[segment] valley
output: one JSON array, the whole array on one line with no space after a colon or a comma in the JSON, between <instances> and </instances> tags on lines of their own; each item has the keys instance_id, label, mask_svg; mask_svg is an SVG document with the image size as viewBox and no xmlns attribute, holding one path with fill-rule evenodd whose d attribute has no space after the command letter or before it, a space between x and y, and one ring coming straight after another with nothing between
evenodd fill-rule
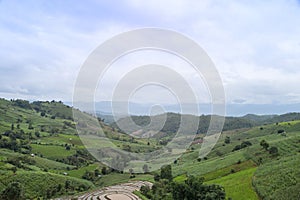
<instances>
[{"instance_id":1,"label":"valley","mask_svg":"<svg viewBox=\"0 0 300 200\"><path fill-rule=\"evenodd\" d=\"M93 195L100 191L117 187L123 184L137 183L145 181L153 184L154 190L141 190L133 193L131 198L151 199L172 199L173 191L167 188L168 183L163 179L157 179L161 174L161 170L150 171L145 169L145 173L135 173L127 170L121 171L113 169L101 163L87 151L76 131L76 123L73 119L72 108L60 102L30 102L22 100L10 100L0 99L0 185L1 199L45 199L58 198L69 199L82 197L88 199L88 194ZM203 185L210 185L214 184L222 186L226 194L226 199L300 199L300 170L300 120L298 112L289 114L263 117L252 115L241 117L227 117L225 123L225 128L213 150L204 158L198 157L209 116L200 116L202 123L199 127L194 143L177 159L170 164L172 177L169 181L173 184L183 184L191 177L203 177ZM115 145L128 152L151 152L163 147L169 140L178 126L179 114L169 113L167 123L161 131L149 138L144 137L134 138L118 129L115 123L109 124L105 123L105 119L98 119L105 134ZM140 125L149 123L147 117L137 116L133 118ZM148 127L140 132L146 133L156 128ZM134 191L130 189L130 193Z\"/></svg>"}]
</instances>

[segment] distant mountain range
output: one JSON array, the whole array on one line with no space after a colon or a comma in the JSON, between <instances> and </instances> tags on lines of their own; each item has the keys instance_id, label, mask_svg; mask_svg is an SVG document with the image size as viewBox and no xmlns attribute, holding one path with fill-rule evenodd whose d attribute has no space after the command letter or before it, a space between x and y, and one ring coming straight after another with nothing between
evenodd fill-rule
<instances>
[{"instance_id":1,"label":"distant mountain range","mask_svg":"<svg viewBox=\"0 0 300 200\"><path fill-rule=\"evenodd\" d=\"M125 131L127 133L135 133L143 137L147 137L154 132L157 134L153 137L160 137L162 138L170 134L174 134L178 131L181 124L182 115L175 113L167 113L163 114L148 117L150 116L137 116L125 117L117 120L117 121L110 124L113 127L117 129L121 132ZM244 116L240 117L225 117L225 122L222 130L225 131L238 129L245 128L250 128L263 125L275 123L285 122L289 121L300 120L300 113L289 113L281 115L260 115L248 114ZM206 134L211 120L211 115L204 115L198 116L188 115L184 115L188 120L190 124L184 128L186 132L193 131L190 127L198 126L197 133L200 134ZM219 120L222 118L219 116L214 116L214 120ZM131 120L138 126L132 126ZM162 127L161 126L161 122L165 122ZM103 117L104 121L107 120Z\"/></svg>"},{"instance_id":2,"label":"distant mountain range","mask_svg":"<svg viewBox=\"0 0 300 200\"><path fill-rule=\"evenodd\" d=\"M206 115L211 114L211 104L198 104L199 113L193 108L196 107L192 104L185 104L181 105L185 110L181 111L180 105L173 104L161 104L163 109L154 109L151 114L151 107L156 104L143 103L139 103L129 102L129 104L126 102L114 102L114 114L118 116L122 116L127 115L127 108L128 106L130 115L154 115L161 114L165 112L179 113L186 114L200 115L202 114ZM278 115L286 113L295 112L300 112L300 103L298 104L226 104L226 116L243 116L249 114L249 113L259 115L272 115L276 114ZM108 101L95 102L95 109L98 114L105 115L112 115L112 102ZM90 110L86 110L84 104L81 109L90 112ZM66 102L67 105L72 105L72 102Z\"/></svg>"},{"instance_id":3,"label":"distant mountain range","mask_svg":"<svg viewBox=\"0 0 300 200\"><path fill-rule=\"evenodd\" d=\"M105 120L105 122L109 124L121 118L123 118L129 115L138 116L144 116L157 115L169 112L169 113L173 113L190 114L198 116L203 115L211 115L211 104L198 104L199 113L195 110L195 106L191 104L182 104L186 109L182 112L180 105L170 104L164 104L160 107L164 109L152 109L153 104L129 102L129 104L126 102L114 102L113 104L114 110L112 110L112 102L108 101L95 102L95 111L87 109L85 108L89 107L84 104L78 109L91 113L95 114ZM259 121L262 122L270 120L273 120L273 122L280 121L280 115L284 115L286 113L296 112L300 112L300 104L226 104L226 116L239 117L242 119L246 119L256 123ZM66 104L71 106L73 102L66 102Z\"/></svg>"}]
</instances>

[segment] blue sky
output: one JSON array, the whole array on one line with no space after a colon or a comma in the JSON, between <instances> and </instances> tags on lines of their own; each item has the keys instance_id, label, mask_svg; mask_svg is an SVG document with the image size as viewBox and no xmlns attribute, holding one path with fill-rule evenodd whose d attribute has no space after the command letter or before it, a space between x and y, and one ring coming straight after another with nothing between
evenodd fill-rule
<instances>
[{"instance_id":1,"label":"blue sky","mask_svg":"<svg viewBox=\"0 0 300 200\"><path fill-rule=\"evenodd\" d=\"M139 1L135 0L119 1L98 1L94 0L84 1L26 1L0 0L0 96L6 98L22 98L32 100L49 100L53 99L67 101L71 101L74 84L81 66L89 54L100 44L115 35L133 29L147 27L155 27L171 29L188 36L197 42L208 54L214 62L224 83L227 103L262 104L283 104L300 103L300 6L299 1L285 0L279 1L208 1L189 1L183 0L171 1Z\"/></svg>"}]
</instances>

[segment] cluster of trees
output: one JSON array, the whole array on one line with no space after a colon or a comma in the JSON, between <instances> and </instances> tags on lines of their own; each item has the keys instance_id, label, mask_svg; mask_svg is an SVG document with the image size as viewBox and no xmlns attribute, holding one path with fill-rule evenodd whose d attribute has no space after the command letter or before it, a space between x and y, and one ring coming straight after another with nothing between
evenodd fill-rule
<instances>
[{"instance_id":1,"label":"cluster of trees","mask_svg":"<svg viewBox=\"0 0 300 200\"><path fill-rule=\"evenodd\" d=\"M108 167L104 166L100 169L102 170L96 169L93 171L86 171L82 177L82 178L93 182L93 181L97 181L101 176L102 175L106 175L111 173L112 172L117 172L122 173L124 172L116 171L115 169ZM134 171L130 172L133 173L133 172Z\"/></svg>"},{"instance_id":2,"label":"cluster of trees","mask_svg":"<svg viewBox=\"0 0 300 200\"><path fill-rule=\"evenodd\" d=\"M137 130L129 126L127 126L128 122L132 120L136 124L140 126L144 127L144 132L151 130L156 130L161 131L153 136L158 139L163 138L167 136L173 136L179 129L181 122L181 114L171 113L167 113L166 120L164 124L163 128L156 125L160 123L152 123L151 126L147 126L150 124L150 120L149 116L132 116L121 119L117 122L122 124L126 131L133 132ZM254 126L256 124L252 121L241 117L225 117L225 123L223 129L224 131L228 130L232 130L242 128L249 128ZM207 133L210 123L211 119L211 115L203 115L201 116L185 116L190 118L189 122L190 121L199 121L197 132L199 134L203 133ZM164 114L158 115L152 118L154 122L159 121L165 118ZM116 122L115 122L110 125L118 130L118 126ZM218 120L222 120L222 117L213 116ZM188 129L185 131L189 131Z\"/></svg>"},{"instance_id":3,"label":"cluster of trees","mask_svg":"<svg viewBox=\"0 0 300 200\"><path fill-rule=\"evenodd\" d=\"M50 187L46 190L42 192L40 197L43 199L49 199L55 196L60 195L61 195L70 191L72 192L75 191L80 192L85 191L90 188L86 185L82 184L79 185L74 183L70 180L66 180L64 184L60 184L60 183L54 186ZM0 192L0 199L3 200L17 200L28 199L28 197L26 197L25 192L23 185L19 182L15 181L8 184L5 189ZM41 198L36 198L39 199Z\"/></svg>"},{"instance_id":4,"label":"cluster of trees","mask_svg":"<svg viewBox=\"0 0 300 200\"><path fill-rule=\"evenodd\" d=\"M249 141L243 141L240 145L236 145L233 149L232 151L236 151L247 147L252 145L253 144Z\"/></svg>"},{"instance_id":5,"label":"cluster of trees","mask_svg":"<svg viewBox=\"0 0 300 200\"><path fill-rule=\"evenodd\" d=\"M89 188L86 185L82 184L78 185L74 184L71 180L66 180L64 184L60 184L60 183L54 186L50 187L46 190L42 196L43 196L43 199L49 199L58 195L61 195L68 192L72 192L74 191L81 192L86 190Z\"/></svg>"},{"instance_id":6,"label":"cluster of trees","mask_svg":"<svg viewBox=\"0 0 300 200\"><path fill-rule=\"evenodd\" d=\"M268 142L264 140L263 139L260 143L260 146L264 147L262 148L264 149L270 153L272 155L278 155L279 151L277 147L273 146L269 148L269 146L270 146Z\"/></svg>"},{"instance_id":7,"label":"cluster of trees","mask_svg":"<svg viewBox=\"0 0 300 200\"><path fill-rule=\"evenodd\" d=\"M30 143L29 140L29 135L24 133L23 129L18 131L7 131L0 135L0 148L4 148L12 150L17 152L24 153L30 153L31 149Z\"/></svg>"},{"instance_id":8,"label":"cluster of trees","mask_svg":"<svg viewBox=\"0 0 300 200\"><path fill-rule=\"evenodd\" d=\"M8 158L6 162L11 164L19 168L25 168L26 163L27 164L30 165L34 165L36 163L35 160L30 157L25 155L26 156L20 156Z\"/></svg>"},{"instance_id":9,"label":"cluster of trees","mask_svg":"<svg viewBox=\"0 0 300 200\"><path fill-rule=\"evenodd\" d=\"M190 176L183 182L179 182L173 181L171 165L166 165L161 168L160 174L156 174L154 178L156 182L153 185L151 189L149 186L141 186L141 193L150 199L162 200L166 200L170 199L177 200L225 200L226 196L225 191L223 187L218 185L207 185L203 184L205 179L201 177Z\"/></svg>"},{"instance_id":10,"label":"cluster of trees","mask_svg":"<svg viewBox=\"0 0 300 200\"><path fill-rule=\"evenodd\" d=\"M19 182L12 182L2 191L0 195L0 199L5 200L11 200L24 199L24 195L23 188Z\"/></svg>"},{"instance_id":11,"label":"cluster of trees","mask_svg":"<svg viewBox=\"0 0 300 200\"><path fill-rule=\"evenodd\" d=\"M224 140L225 144L230 144L231 140L232 139L228 136L226 136L225 141Z\"/></svg>"},{"instance_id":12,"label":"cluster of trees","mask_svg":"<svg viewBox=\"0 0 300 200\"><path fill-rule=\"evenodd\" d=\"M178 183L174 182L172 185L172 195L174 200L184 200L182 199L191 200L213 200L211 199L217 200L221 200L225 199L226 196L224 188L221 186L213 184L214 185L204 185L203 182L204 182L204 178L200 177L189 176L187 180L183 183Z\"/></svg>"},{"instance_id":13,"label":"cluster of trees","mask_svg":"<svg viewBox=\"0 0 300 200\"><path fill-rule=\"evenodd\" d=\"M58 105L60 104L64 106L62 102L60 101L57 102L53 100L51 102L47 101L43 102L44 101L35 101L31 103L30 102L26 100L17 99L15 100L11 100L13 106L17 106L24 109L32 109L41 114L40 115L40 116L45 117L47 117L47 114L51 116L52 119L54 119L57 117L65 119L73 120L71 110L64 110L65 112L61 111L63 112L58 111L54 112L49 106L45 106L44 104L55 105L53 104ZM71 108L68 106L66 106L66 108Z\"/></svg>"},{"instance_id":14,"label":"cluster of trees","mask_svg":"<svg viewBox=\"0 0 300 200\"><path fill-rule=\"evenodd\" d=\"M82 177L82 178L90 181L94 181L98 179L99 177L100 174L101 176L99 169L95 169L94 171L86 171Z\"/></svg>"},{"instance_id":15,"label":"cluster of trees","mask_svg":"<svg viewBox=\"0 0 300 200\"><path fill-rule=\"evenodd\" d=\"M86 166L94 161L95 161L95 159L87 150L83 149L81 150L76 150L76 153L73 155L66 157L68 158L57 159L56 161L71 165L78 166L76 167ZM67 147L71 147L69 146L67 145Z\"/></svg>"}]
</instances>

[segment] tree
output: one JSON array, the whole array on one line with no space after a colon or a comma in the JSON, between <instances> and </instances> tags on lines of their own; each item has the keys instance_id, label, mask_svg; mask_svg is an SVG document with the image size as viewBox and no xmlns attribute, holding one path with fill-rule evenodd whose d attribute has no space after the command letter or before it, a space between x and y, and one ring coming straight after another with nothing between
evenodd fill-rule
<instances>
[{"instance_id":1,"label":"tree","mask_svg":"<svg viewBox=\"0 0 300 200\"><path fill-rule=\"evenodd\" d=\"M40 136L40 132L36 131L35 134L35 135L38 139Z\"/></svg>"},{"instance_id":2,"label":"tree","mask_svg":"<svg viewBox=\"0 0 300 200\"><path fill-rule=\"evenodd\" d=\"M233 149L232 151L236 151L241 149L241 145L236 145Z\"/></svg>"},{"instance_id":3,"label":"tree","mask_svg":"<svg viewBox=\"0 0 300 200\"><path fill-rule=\"evenodd\" d=\"M261 146L266 150L268 150L269 144L264 140L263 139L260 143Z\"/></svg>"},{"instance_id":4,"label":"tree","mask_svg":"<svg viewBox=\"0 0 300 200\"><path fill-rule=\"evenodd\" d=\"M140 190L143 195L149 198L150 197L149 193L150 191L150 187L148 185L145 185L141 186Z\"/></svg>"},{"instance_id":5,"label":"tree","mask_svg":"<svg viewBox=\"0 0 300 200\"><path fill-rule=\"evenodd\" d=\"M245 148L252 145L253 144L249 141L243 141L241 144L241 148Z\"/></svg>"},{"instance_id":6,"label":"tree","mask_svg":"<svg viewBox=\"0 0 300 200\"><path fill-rule=\"evenodd\" d=\"M271 148L270 146L269 153L273 155L278 155L278 148L273 146Z\"/></svg>"},{"instance_id":7,"label":"tree","mask_svg":"<svg viewBox=\"0 0 300 200\"><path fill-rule=\"evenodd\" d=\"M172 187L172 195L174 200L181 200L185 199L187 190L188 190L187 185L185 183L173 182Z\"/></svg>"},{"instance_id":8,"label":"tree","mask_svg":"<svg viewBox=\"0 0 300 200\"><path fill-rule=\"evenodd\" d=\"M104 175L108 174L108 171L106 167L104 166L103 168L102 166L101 173Z\"/></svg>"},{"instance_id":9,"label":"tree","mask_svg":"<svg viewBox=\"0 0 300 200\"><path fill-rule=\"evenodd\" d=\"M9 184L2 192L0 196L2 200L15 200L24 199L22 186L21 185L19 182L13 182Z\"/></svg>"},{"instance_id":10,"label":"tree","mask_svg":"<svg viewBox=\"0 0 300 200\"><path fill-rule=\"evenodd\" d=\"M154 179L155 181L159 181L160 179L160 175L156 173L154 175Z\"/></svg>"},{"instance_id":11,"label":"tree","mask_svg":"<svg viewBox=\"0 0 300 200\"><path fill-rule=\"evenodd\" d=\"M166 166L162 166L161 169L161 173L160 178L162 179L166 179L170 181L171 181L173 177L172 176L172 170L171 165L164 165Z\"/></svg>"},{"instance_id":12,"label":"tree","mask_svg":"<svg viewBox=\"0 0 300 200\"><path fill-rule=\"evenodd\" d=\"M175 182L172 183L172 195L174 200L184 200L182 199L189 200L193 200L197 199L202 200L213 200L211 199L218 200L225 200L225 192L223 187L218 185L203 185L204 179L203 177L199 177L189 176L187 180L183 183Z\"/></svg>"},{"instance_id":13,"label":"tree","mask_svg":"<svg viewBox=\"0 0 300 200\"><path fill-rule=\"evenodd\" d=\"M65 183L65 188L66 190L71 189L71 181L70 180L66 180Z\"/></svg>"},{"instance_id":14,"label":"tree","mask_svg":"<svg viewBox=\"0 0 300 200\"><path fill-rule=\"evenodd\" d=\"M286 131L282 129L281 129L276 132L279 134L284 133Z\"/></svg>"},{"instance_id":15,"label":"tree","mask_svg":"<svg viewBox=\"0 0 300 200\"><path fill-rule=\"evenodd\" d=\"M94 172L94 173L96 177L100 175L99 169L95 169Z\"/></svg>"},{"instance_id":16,"label":"tree","mask_svg":"<svg viewBox=\"0 0 300 200\"><path fill-rule=\"evenodd\" d=\"M92 181L95 179L95 173L89 171L85 171L84 175L81 177L84 179Z\"/></svg>"},{"instance_id":17,"label":"tree","mask_svg":"<svg viewBox=\"0 0 300 200\"><path fill-rule=\"evenodd\" d=\"M229 144L231 141L230 137L228 136L226 136L225 141L226 144Z\"/></svg>"}]
</instances>

